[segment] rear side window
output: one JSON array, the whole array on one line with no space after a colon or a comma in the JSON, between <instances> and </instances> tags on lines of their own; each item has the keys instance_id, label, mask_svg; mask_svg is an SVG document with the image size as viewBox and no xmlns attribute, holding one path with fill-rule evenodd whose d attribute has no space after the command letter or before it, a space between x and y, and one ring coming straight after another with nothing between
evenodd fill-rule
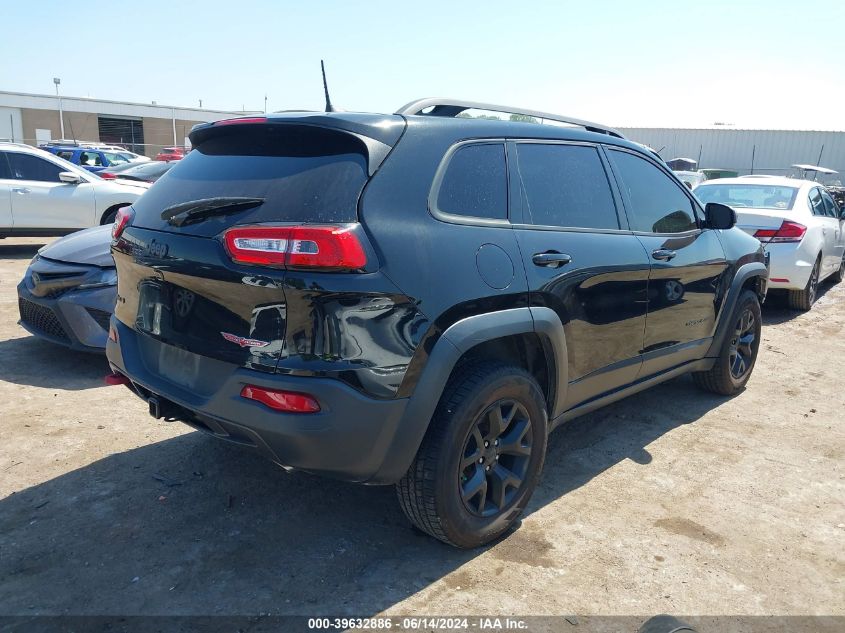
<instances>
[{"instance_id":1,"label":"rear side window","mask_svg":"<svg viewBox=\"0 0 845 633\"><path fill-rule=\"evenodd\" d=\"M809 202L813 215L818 216L825 216L826 214L823 200L819 189L815 188L809 192Z\"/></svg>"},{"instance_id":2,"label":"rear side window","mask_svg":"<svg viewBox=\"0 0 845 633\"><path fill-rule=\"evenodd\" d=\"M611 150L607 152L620 179L620 185L630 204L629 221L632 230L642 232L665 233L677 233L697 229L692 202L679 185L666 174L647 160L626 152Z\"/></svg>"},{"instance_id":3,"label":"rear side window","mask_svg":"<svg viewBox=\"0 0 845 633\"><path fill-rule=\"evenodd\" d=\"M601 229L619 229L618 217L608 179L596 148L587 146L552 144L520 143L517 147L519 176L525 221L536 225Z\"/></svg>"},{"instance_id":4,"label":"rear side window","mask_svg":"<svg viewBox=\"0 0 845 633\"><path fill-rule=\"evenodd\" d=\"M288 125L261 125L224 128L190 152L133 205L136 213L133 224L141 227L211 236L234 224L269 222L343 223L356 221L358 198L368 178L367 161L363 144L351 135L316 127ZM174 205L216 197L262 197L264 204L236 213L213 217L198 223L175 227L162 220L162 212Z\"/></svg>"},{"instance_id":5,"label":"rear side window","mask_svg":"<svg viewBox=\"0 0 845 633\"><path fill-rule=\"evenodd\" d=\"M39 157L27 154L13 153L8 153L9 166L11 171L12 177L21 180L49 182L60 182L59 174L62 170L60 167Z\"/></svg>"},{"instance_id":6,"label":"rear side window","mask_svg":"<svg viewBox=\"0 0 845 633\"><path fill-rule=\"evenodd\" d=\"M57 154L56 155L61 158L70 161L72 161L73 156L73 152L71 151L59 151L55 153Z\"/></svg>"},{"instance_id":7,"label":"rear side window","mask_svg":"<svg viewBox=\"0 0 845 633\"><path fill-rule=\"evenodd\" d=\"M507 175L504 144L499 143L461 146L451 157L439 189L436 204L437 210L448 214L490 219L503 220L507 219Z\"/></svg>"},{"instance_id":8,"label":"rear side window","mask_svg":"<svg viewBox=\"0 0 845 633\"><path fill-rule=\"evenodd\" d=\"M822 190L821 194L825 205L826 214L830 217L837 218L839 217L839 210L838 206L835 202L830 194L826 191Z\"/></svg>"},{"instance_id":9,"label":"rear side window","mask_svg":"<svg viewBox=\"0 0 845 633\"><path fill-rule=\"evenodd\" d=\"M0 179L10 179L12 178L5 152L0 152Z\"/></svg>"}]
</instances>

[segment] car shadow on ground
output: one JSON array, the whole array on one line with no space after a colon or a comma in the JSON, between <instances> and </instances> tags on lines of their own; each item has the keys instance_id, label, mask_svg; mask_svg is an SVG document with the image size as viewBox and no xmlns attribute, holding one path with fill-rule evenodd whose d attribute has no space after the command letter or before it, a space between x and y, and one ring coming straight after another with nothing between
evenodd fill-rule
<instances>
[{"instance_id":1,"label":"car shadow on ground","mask_svg":"<svg viewBox=\"0 0 845 633\"><path fill-rule=\"evenodd\" d=\"M0 340L0 382L6 382L52 389L74 391L103 386L104 376L110 371L104 355L70 350L28 334L21 330L25 337Z\"/></svg>"},{"instance_id":2,"label":"car shadow on ground","mask_svg":"<svg viewBox=\"0 0 845 633\"><path fill-rule=\"evenodd\" d=\"M6 259L11 260L32 259L40 248L44 246L44 243L28 244L4 244L0 240L0 260Z\"/></svg>"},{"instance_id":3,"label":"car shadow on ground","mask_svg":"<svg viewBox=\"0 0 845 633\"><path fill-rule=\"evenodd\" d=\"M15 493L0 502L0 614L238 614L255 613L360 615L377 613L414 594L484 552L501 560L526 560L536 547L523 526L496 544L471 551L458 551L412 529L399 510L392 487L363 487L300 474L288 474L257 455L195 432L106 457L75 471ZM688 378L678 379L569 423L553 434L542 481L528 509L528 515L628 458L649 468L648 445L679 426L693 422L725 400L696 390Z\"/></svg>"},{"instance_id":4,"label":"car shadow on ground","mask_svg":"<svg viewBox=\"0 0 845 633\"><path fill-rule=\"evenodd\" d=\"M787 298L787 292L778 290L772 291L770 290L762 307L763 325L777 325L791 320L805 313L790 307ZM829 279L819 284L817 301L822 300L828 292L835 288L835 284L831 283Z\"/></svg>"}]
</instances>

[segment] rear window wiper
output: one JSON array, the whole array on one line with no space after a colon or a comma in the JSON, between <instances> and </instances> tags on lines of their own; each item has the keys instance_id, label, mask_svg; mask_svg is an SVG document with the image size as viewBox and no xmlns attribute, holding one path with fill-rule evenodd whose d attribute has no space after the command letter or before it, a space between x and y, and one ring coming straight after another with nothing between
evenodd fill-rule
<instances>
[{"instance_id":1,"label":"rear window wiper","mask_svg":"<svg viewBox=\"0 0 845 633\"><path fill-rule=\"evenodd\" d=\"M263 204L265 198L245 197L217 197L211 198L194 200L173 205L164 209L161 214L161 218L170 224L178 227L202 221L210 217L239 212Z\"/></svg>"}]
</instances>

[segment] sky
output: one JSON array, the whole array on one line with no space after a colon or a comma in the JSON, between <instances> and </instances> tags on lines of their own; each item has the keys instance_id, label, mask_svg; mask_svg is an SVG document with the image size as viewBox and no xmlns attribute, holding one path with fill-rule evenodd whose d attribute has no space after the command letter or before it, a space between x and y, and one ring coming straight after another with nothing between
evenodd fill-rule
<instances>
[{"instance_id":1,"label":"sky","mask_svg":"<svg viewBox=\"0 0 845 633\"><path fill-rule=\"evenodd\" d=\"M429 0L418 2L262 1L76 2L8 2L3 9L5 27L0 42L0 90L54 94L53 77L60 77L63 95L197 107L232 110L263 110L265 94L269 111L297 108L322 109L324 102L318 61L325 59L333 104L345 110L391 112L413 99L432 96L462 98L560 113L616 126L693 127L722 123L757 128L845 130L845 1L765 1L733 0L544 2Z\"/></svg>"}]
</instances>

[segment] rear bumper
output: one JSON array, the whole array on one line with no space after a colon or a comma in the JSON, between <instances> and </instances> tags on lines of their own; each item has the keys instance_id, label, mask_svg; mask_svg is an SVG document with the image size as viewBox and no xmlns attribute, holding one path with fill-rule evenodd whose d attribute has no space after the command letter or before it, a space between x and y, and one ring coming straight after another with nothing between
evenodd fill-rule
<instances>
[{"instance_id":1,"label":"rear bumper","mask_svg":"<svg viewBox=\"0 0 845 633\"><path fill-rule=\"evenodd\" d=\"M108 318L112 311L116 300L116 289L112 287L88 290L71 290L57 298L41 297L34 296L29 290L25 278L17 287L19 301L20 325L33 335L74 350L99 353L104 351L108 333L106 328Z\"/></svg>"},{"instance_id":2,"label":"rear bumper","mask_svg":"<svg viewBox=\"0 0 845 633\"><path fill-rule=\"evenodd\" d=\"M805 252L804 242L797 244L771 244L764 246L770 257L770 269L768 283L769 289L788 289L801 290L807 285L813 267L815 263L815 253Z\"/></svg>"},{"instance_id":3,"label":"rear bumper","mask_svg":"<svg viewBox=\"0 0 845 633\"><path fill-rule=\"evenodd\" d=\"M368 397L337 380L266 373L214 361L207 373L215 375L215 385L181 386L163 377L160 371L150 371L146 363L151 354L140 346L161 345L128 327L116 319L111 319L119 342L107 341L107 356L112 369L128 377L134 392L146 400L155 395L162 416L184 422L195 428L225 440L254 448L281 466L355 482L381 484L393 483L407 470L407 451L396 451L396 442L400 444L407 399L381 400ZM310 394L320 402L321 412L312 414L297 414L276 412L256 402L242 398L239 393L246 384L273 389L291 390Z\"/></svg>"}]
</instances>

